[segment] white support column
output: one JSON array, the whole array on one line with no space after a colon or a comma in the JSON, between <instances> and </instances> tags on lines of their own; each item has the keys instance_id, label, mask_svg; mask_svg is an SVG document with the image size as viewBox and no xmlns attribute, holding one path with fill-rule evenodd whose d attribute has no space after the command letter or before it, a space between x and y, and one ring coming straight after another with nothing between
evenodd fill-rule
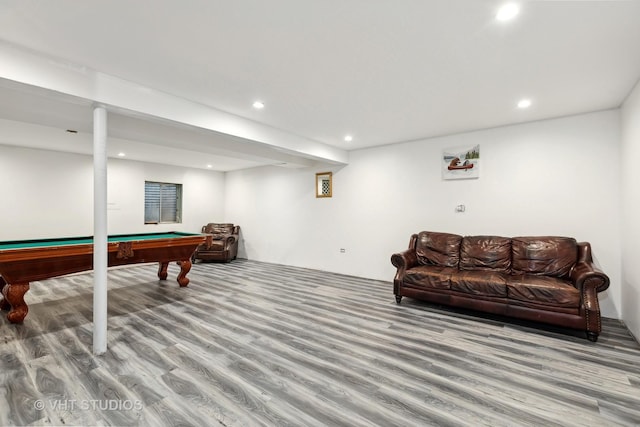
<instances>
[{"instance_id":1,"label":"white support column","mask_svg":"<svg viewBox=\"0 0 640 427\"><path fill-rule=\"evenodd\" d=\"M108 262L107 239L107 156L106 152L107 142L107 112L105 108L97 105L94 109L93 121L94 190L94 239L93 262L94 283L93 308L93 352L97 355L104 354L107 349L107 272Z\"/></svg>"}]
</instances>

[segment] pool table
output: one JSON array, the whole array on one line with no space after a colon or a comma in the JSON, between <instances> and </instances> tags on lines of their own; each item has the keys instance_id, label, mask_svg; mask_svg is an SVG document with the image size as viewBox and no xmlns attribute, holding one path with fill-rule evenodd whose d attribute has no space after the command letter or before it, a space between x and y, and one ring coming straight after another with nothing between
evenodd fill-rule
<instances>
[{"instance_id":1,"label":"pool table","mask_svg":"<svg viewBox=\"0 0 640 427\"><path fill-rule=\"evenodd\" d=\"M29 289L29 282L42 280L68 274L91 270L93 266L93 238L89 237L12 241L0 242L0 286L4 297L0 302L0 309L10 310L6 318L12 323L22 323L28 312L28 307L24 300L24 295ZM165 281L169 262L176 261L181 270L177 278L179 285L183 287L188 285L189 280L186 276L191 268L190 258L198 245L205 242L210 236L203 234L196 234L176 232L152 233L108 236L108 266L114 266L139 263L159 262L158 278Z\"/></svg>"}]
</instances>

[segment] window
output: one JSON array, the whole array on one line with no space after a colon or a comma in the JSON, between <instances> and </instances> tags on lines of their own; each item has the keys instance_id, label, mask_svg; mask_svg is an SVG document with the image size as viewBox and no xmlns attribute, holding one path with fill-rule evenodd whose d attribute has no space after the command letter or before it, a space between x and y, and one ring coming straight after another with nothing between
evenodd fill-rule
<instances>
[{"instance_id":1,"label":"window","mask_svg":"<svg viewBox=\"0 0 640 427\"><path fill-rule=\"evenodd\" d=\"M172 223L181 223L181 213L182 185L178 184L164 183L145 181L145 224Z\"/></svg>"}]
</instances>

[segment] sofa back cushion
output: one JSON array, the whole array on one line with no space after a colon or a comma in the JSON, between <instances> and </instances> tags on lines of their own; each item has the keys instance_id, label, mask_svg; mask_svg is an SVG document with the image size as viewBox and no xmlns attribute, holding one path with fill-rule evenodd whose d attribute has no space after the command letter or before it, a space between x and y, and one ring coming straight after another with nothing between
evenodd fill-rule
<instances>
[{"instance_id":1,"label":"sofa back cushion","mask_svg":"<svg viewBox=\"0 0 640 427\"><path fill-rule=\"evenodd\" d=\"M577 261L577 243L574 238L564 237L555 237L545 236L543 237L516 237L512 239L512 272L515 274L522 274L543 275L562 278L568 277L571 269Z\"/></svg>"},{"instance_id":2,"label":"sofa back cushion","mask_svg":"<svg viewBox=\"0 0 640 427\"><path fill-rule=\"evenodd\" d=\"M511 269L511 239L497 236L467 236L462 239L460 250L460 270L472 270L495 271L508 273Z\"/></svg>"},{"instance_id":3,"label":"sofa back cushion","mask_svg":"<svg viewBox=\"0 0 640 427\"><path fill-rule=\"evenodd\" d=\"M423 265L436 265L446 267L458 267L459 262L460 244L462 236L446 233L423 231L418 234L416 245L416 254L419 263Z\"/></svg>"}]
</instances>

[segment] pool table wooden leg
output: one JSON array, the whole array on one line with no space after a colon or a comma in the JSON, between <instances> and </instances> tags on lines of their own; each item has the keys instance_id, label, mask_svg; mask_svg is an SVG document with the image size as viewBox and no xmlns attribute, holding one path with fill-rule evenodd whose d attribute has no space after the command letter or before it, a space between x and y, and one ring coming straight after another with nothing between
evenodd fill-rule
<instances>
[{"instance_id":1,"label":"pool table wooden leg","mask_svg":"<svg viewBox=\"0 0 640 427\"><path fill-rule=\"evenodd\" d=\"M28 312L28 307L24 300L24 296L30 287L28 282L24 283L12 284L5 285L2 290L5 300L12 307L7 315L7 319L12 323L22 323Z\"/></svg>"},{"instance_id":2,"label":"pool table wooden leg","mask_svg":"<svg viewBox=\"0 0 640 427\"><path fill-rule=\"evenodd\" d=\"M169 262L159 262L158 277L161 280L166 280L168 275L168 266Z\"/></svg>"},{"instance_id":3,"label":"pool table wooden leg","mask_svg":"<svg viewBox=\"0 0 640 427\"><path fill-rule=\"evenodd\" d=\"M181 270L177 278L178 284L179 282L180 287L186 287L188 284L190 280L186 277L187 273L191 270L192 263L188 258L187 260L179 261L176 263L180 266Z\"/></svg>"},{"instance_id":4,"label":"pool table wooden leg","mask_svg":"<svg viewBox=\"0 0 640 427\"><path fill-rule=\"evenodd\" d=\"M7 285L3 278L0 275L0 295L1 293L0 297L0 306L0 310L8 310L10 309L10 305L6 299L2 296L4 287Z\"/></svg>"}]
</instances>

